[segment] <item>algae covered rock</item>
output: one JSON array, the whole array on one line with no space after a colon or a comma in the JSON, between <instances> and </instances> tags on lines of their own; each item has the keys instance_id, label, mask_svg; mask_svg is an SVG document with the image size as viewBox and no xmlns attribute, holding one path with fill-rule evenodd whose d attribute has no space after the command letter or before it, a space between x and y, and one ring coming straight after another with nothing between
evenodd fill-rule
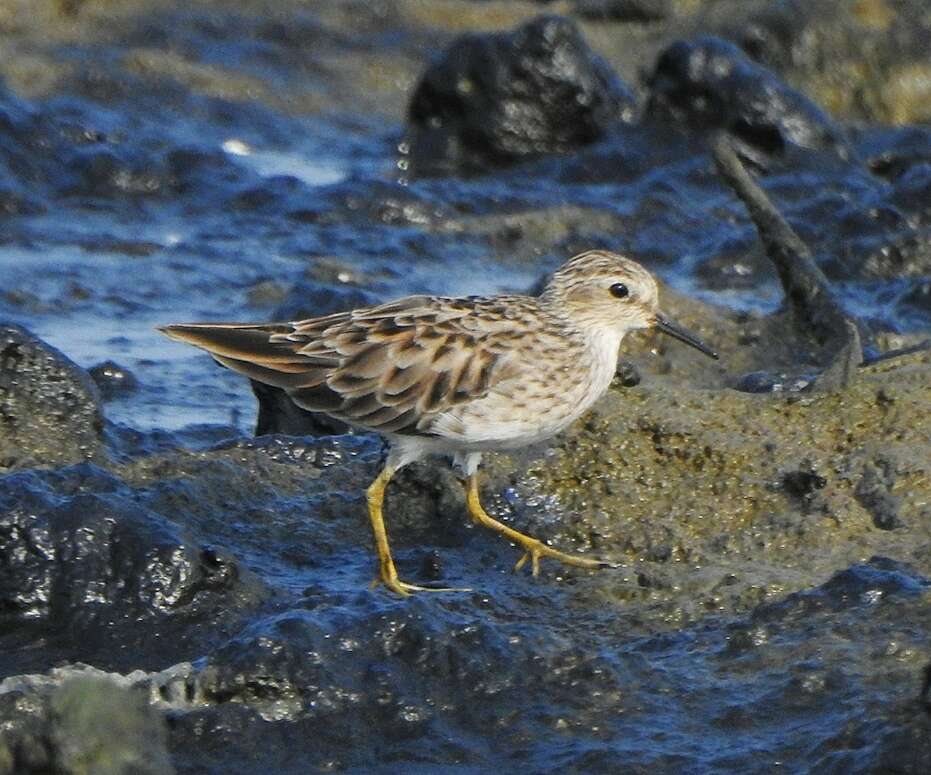
<instances>
[{"instance_id":1,"label":"algae covered rock","mask_svg":"<svg viewBox=\"0 0 931 775\"><path fill-rule=\"evenodd\" d=\"M759 4L745 3L727 10L733 11L731 20L721 19L720 32L736 42L756 60L780 72L835 115L898 124L927 122L929 115L929 84L927 4L921 0L868 0L849 2L842 0L786 0Z\"/></svg>"},{"instance_id":2,"label":"algae covered rock","mask_svg":"<svg viewBox=\"0 0 931 775\"><path fill-rule=\"evenodd\" d=\"M790 143L809 149L834 151L842 156L847 156L846 144L841 131L827 114L810 99L781 81L775 74L754 62L735 45L719 38L704 36L694 41L676 41L659 56L649 82L650 94L647 111L650 116L661 121L673 121L689 131L723 128L766 153L782 153Z\"/></svg>"},{"instance_id":3,"label":"algae covered rock","mask_svg":"<svg viewBox=\"0 0 931 775\"><path fill-rule=\"evenodd\" d=\"M0 329L0 470L21 468L37 465L60 465L94 459L102 455L102 438L103 420L100 410L98 389L89 375L60 352L17 325L2 325Z\"/></svg>"},{"instance_id":4,"label":"algae covered rock","mask_svg":"<svg viewBox=\"0 0 931 775\"><path fill-rule=\"evenodd\" d=\"M822 393L750 394L724 389L699 389L673 378L647 375L638 387L614 390L554 448L515 467L515 458L493 462L494 494L510 481L511 499L497 499L497 507L528 532L543 532L562 546L573 543L593 554L626 564L629 570L621 579L602 574L594 581L608 594L629 600L652 601L662 617L693 618L708 610L739 612L749 604L796 588L800 580L823 578L867 553L897 557L931 574L931 462L931 355L926 352L861 368L857 381L846 389ZM654 580L641 588L628 581L639 573Z\"/></svg>"},{"instance_id":5,"label":"algae covered rock","mask_svg":"<svg viewBox=\"0 0 931 775\"><path fill-rule=\"evenodd\" d=\"M0 733L0 775L38 775L51 772L63 775L170 775L175 771L169 756L167 728L161 713L150 705L144 691L127 688L94 671L72 671L71 676L59 682L41 676L23 677L0 682L0 714L12 719Z\"/></svg>"}]
</instances>

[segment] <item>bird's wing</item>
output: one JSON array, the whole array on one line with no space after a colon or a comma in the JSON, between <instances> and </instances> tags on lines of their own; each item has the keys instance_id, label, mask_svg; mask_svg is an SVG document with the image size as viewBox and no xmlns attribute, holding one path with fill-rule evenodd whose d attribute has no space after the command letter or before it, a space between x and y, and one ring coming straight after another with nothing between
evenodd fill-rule
<instances>
[{"instance_id":1,"label":"bird's wing","mask_svg":"<svg viewBox=\"0 0 931 775\"><path fill-rule=\"evenodd\" d=\"M493 385L510 374L507 351L501 342L518 334L499 314L500 304L489 309L489 299L440 299L419 296L373 307L298 322L260 325L238 324L202 324L166 326L163 333L206 350L220 363L255 380L284 389L301 408L328 414L356 426L381 432L412 434L429 433L429 419L455 406L485 396Z\"/></svg>"}]
</instances>

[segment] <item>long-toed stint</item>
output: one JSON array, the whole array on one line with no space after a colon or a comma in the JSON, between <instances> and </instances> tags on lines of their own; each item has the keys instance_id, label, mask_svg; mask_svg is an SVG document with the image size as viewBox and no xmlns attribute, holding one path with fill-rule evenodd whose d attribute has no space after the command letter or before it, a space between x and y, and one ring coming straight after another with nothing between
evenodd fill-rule
<instances>
[{"instance_id":1,"label":"long-toed stint","mask_svg":"<svg viewBox=\"0 0 931 775\"><path fill-rule=\"evenodd\" d=\"M496 531L525 550L515 568L520 569L529 559L536 577L541 556L588 569L610 565L599 560L565 554L490 517L480 504L477 473L483 451L517 448L544 440L562 431L606 392L616 370L620 342L629 331L654 327L717 359L717 354L691 334L671 322L659 311L657 285L651 274L634 261L607 251L590 251L573 257L553 274L539 297L512 295L458 298L415 295L385 304L295 322L256 324L178 324L159 329L168 336L204 349L220 363L257 381L284 389L298 407L325 414L385 437L391 445L384 467L367 490L368 507L378 555L381 582L397 594L439 590L401 582L391 555L382 511L385 489L400 468L431 453L450 456L463 475L469 513L476 522Z\"/></svg>"}]
</instances>

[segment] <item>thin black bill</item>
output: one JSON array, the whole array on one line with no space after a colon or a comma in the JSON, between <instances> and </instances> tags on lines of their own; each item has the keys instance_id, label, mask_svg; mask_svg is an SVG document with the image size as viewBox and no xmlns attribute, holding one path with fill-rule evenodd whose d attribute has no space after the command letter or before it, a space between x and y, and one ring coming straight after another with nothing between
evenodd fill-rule
<instances>
[{"instance_id":1,"label":"thin black bill","mask_svg":"<svg viewBox=\"0 0 931 775\"><path fill-rule=\"evenodd\" d=\"M708 356L714 359L719 359L718 353L713 350L696 337L666 318L660 314L656 314L656 328L662 332L675 338L693 347Z\"/></svg>"}]
</instances>

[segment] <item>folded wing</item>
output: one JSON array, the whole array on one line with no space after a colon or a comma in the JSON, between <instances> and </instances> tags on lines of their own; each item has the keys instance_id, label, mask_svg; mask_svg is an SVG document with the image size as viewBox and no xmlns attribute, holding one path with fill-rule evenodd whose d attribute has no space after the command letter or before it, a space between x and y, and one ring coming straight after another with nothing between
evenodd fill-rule
<instances>
[{"instance_id":1,"label":"folded wing","mask_svg":"<svg viewBox=\"0 0 931 775\"><path fill-rule=\"evenodd\" d=\"M298 405L310 411L322 412L364 429L403 434L429 434L431 419L457 405L483 397L508 371L505 356L492 337L481 335L488 327L475 324L481 313L481 300L436 300L425 297L411 297L389 304L292 323L171 325L161 329L166 335L204 349L225 366L258 381L284 389Z\"/></svg>"}]
</instances>

